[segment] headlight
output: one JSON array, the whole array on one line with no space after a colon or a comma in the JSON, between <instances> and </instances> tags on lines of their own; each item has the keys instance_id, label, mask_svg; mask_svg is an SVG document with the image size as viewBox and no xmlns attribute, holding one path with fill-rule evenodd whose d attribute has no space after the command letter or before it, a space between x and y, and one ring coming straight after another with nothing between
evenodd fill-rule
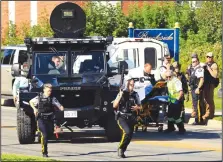
<instances>
[{"instance_id":1,"label":"headlight","mask_svg":"<svg viewBox=\"0 0 223 162\"><path fill-rule=\"evenodd\" d=\"M105 106L109 104L108 103L107 101L104 101L104 104Z\"/></svg>"}]
</instances>

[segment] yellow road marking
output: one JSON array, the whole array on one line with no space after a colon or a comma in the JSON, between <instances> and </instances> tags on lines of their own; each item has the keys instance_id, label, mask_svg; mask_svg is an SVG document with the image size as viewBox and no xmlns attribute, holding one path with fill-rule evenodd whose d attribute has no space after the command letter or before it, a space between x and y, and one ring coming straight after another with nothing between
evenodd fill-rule
<instances>
[{"instance_id":1,"label":"yellow road marking","mask_svg":"<svg viewBox=\"0 0 223 162\"><path fill-rule=\"evenodd\" d=\"M16 126L1 126L1 128L12 129L14 130L15 128L16 130Z\"/></svg>"},{"instance_id":2,"label":"yellow road marking","mask_svg":"<svg viewBox=\"0 0 223 162\"><path fill-rule=\"evenodd\" d=\"M222 148L220 147L212 147L207 146L207 144L195 142L191 143L193 142L189 142L173 141L172 142L166 141L147 141L139 139L140 140L135 139L131 141L135 142L133 143L142 144L146 144L160 146L175 148L188 149L205 150L210 150L218 152L222 152Z\"/></svg>"}]
</instances>

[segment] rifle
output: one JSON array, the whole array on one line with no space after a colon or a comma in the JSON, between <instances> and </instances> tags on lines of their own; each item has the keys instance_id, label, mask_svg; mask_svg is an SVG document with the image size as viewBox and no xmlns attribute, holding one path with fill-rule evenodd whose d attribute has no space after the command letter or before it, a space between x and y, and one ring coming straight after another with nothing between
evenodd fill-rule
<instances>
[{"instance_id":1,"label":"rifle","mask_svg":"<svg viewBox=\"0 0 223 162\"><path fill-rule=\"evenodd\" d=\"M124 65L122 65L121 72L121 77L119 87L119 89L123 90L124 88L124 74L125 70Z\"/></svg>"}]
</instances>

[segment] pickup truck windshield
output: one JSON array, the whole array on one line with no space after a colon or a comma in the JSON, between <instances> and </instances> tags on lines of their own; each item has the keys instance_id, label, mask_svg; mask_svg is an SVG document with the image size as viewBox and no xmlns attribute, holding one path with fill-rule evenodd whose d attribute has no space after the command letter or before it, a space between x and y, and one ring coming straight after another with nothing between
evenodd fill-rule
<instances>
[{"instance_id":1,"label":"pickup truck windshield","mask_svg":"<svg viewBox=\"0 0 223 162\"><path fill-rule=\"evenodd\" d=\"M68 74L68 73L66 65L67 52L58 52L58 54L54 53L36 53L35 56L34 70L34 74L39 75L64 75Z\"/></svg>"},{"instance_id":2,"label":"pickup truck windshield","mask_svg":"<svg viewBox=\"0 0 223 162\"><path fill-rule=\"evenodd\" d=\"M101 51L88 51L83 53L81 52L72 52L72 70L73 74L93 73L103 73L104 71L104 53Z\"/></svg>"}]
</instances>

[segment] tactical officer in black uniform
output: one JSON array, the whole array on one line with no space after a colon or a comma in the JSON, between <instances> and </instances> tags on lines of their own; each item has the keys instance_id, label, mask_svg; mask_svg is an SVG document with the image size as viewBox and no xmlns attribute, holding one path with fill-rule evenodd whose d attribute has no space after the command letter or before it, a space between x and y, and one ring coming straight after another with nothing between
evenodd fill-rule
<instances>
[{"instance_id":1,"label":"tactical officer in black uniform","mask_svg":"<svg viewBox=\"0 0 223 162\"><path fill-rule=\"evenodd\" d=\"M136 124L136 115L137 115L136 111L141 109L141 106L139 97L137 93L138 92L133 91L134 87L134 81L135 80L131 79L127 81L127 86L126 90L122 91L122 89L117 96L113 104L114 109L117 109L117 114L116 112L119 127L123 132L122 138L118 149L118 156L121 158L125 158L124 152L125 152L132 138L133 133L134 129L134 125Z\"/></svg>"},{"instance_id":2,"label":"tactical officer in black uniform","mask_svg":"<svg viewBox=\"0 0 223 162\"><path fill-rule=\"evenodd\" d=\"M47 147L48 139L51 135L53 135L54 130L54 126L56 126L55 116L54 113L55 112L54 105L62 111L64 110L63 106L61 105L55 97L51 97L52 87L52 85L50 84L45 84L43 89L43 93L40 93L40 95L30 100L30 106L33 108L35 116L36 115L38 128L41 133L41 139L42 151L43 157L48 157L48 151Z\"/></svg>"}]
</instances>

